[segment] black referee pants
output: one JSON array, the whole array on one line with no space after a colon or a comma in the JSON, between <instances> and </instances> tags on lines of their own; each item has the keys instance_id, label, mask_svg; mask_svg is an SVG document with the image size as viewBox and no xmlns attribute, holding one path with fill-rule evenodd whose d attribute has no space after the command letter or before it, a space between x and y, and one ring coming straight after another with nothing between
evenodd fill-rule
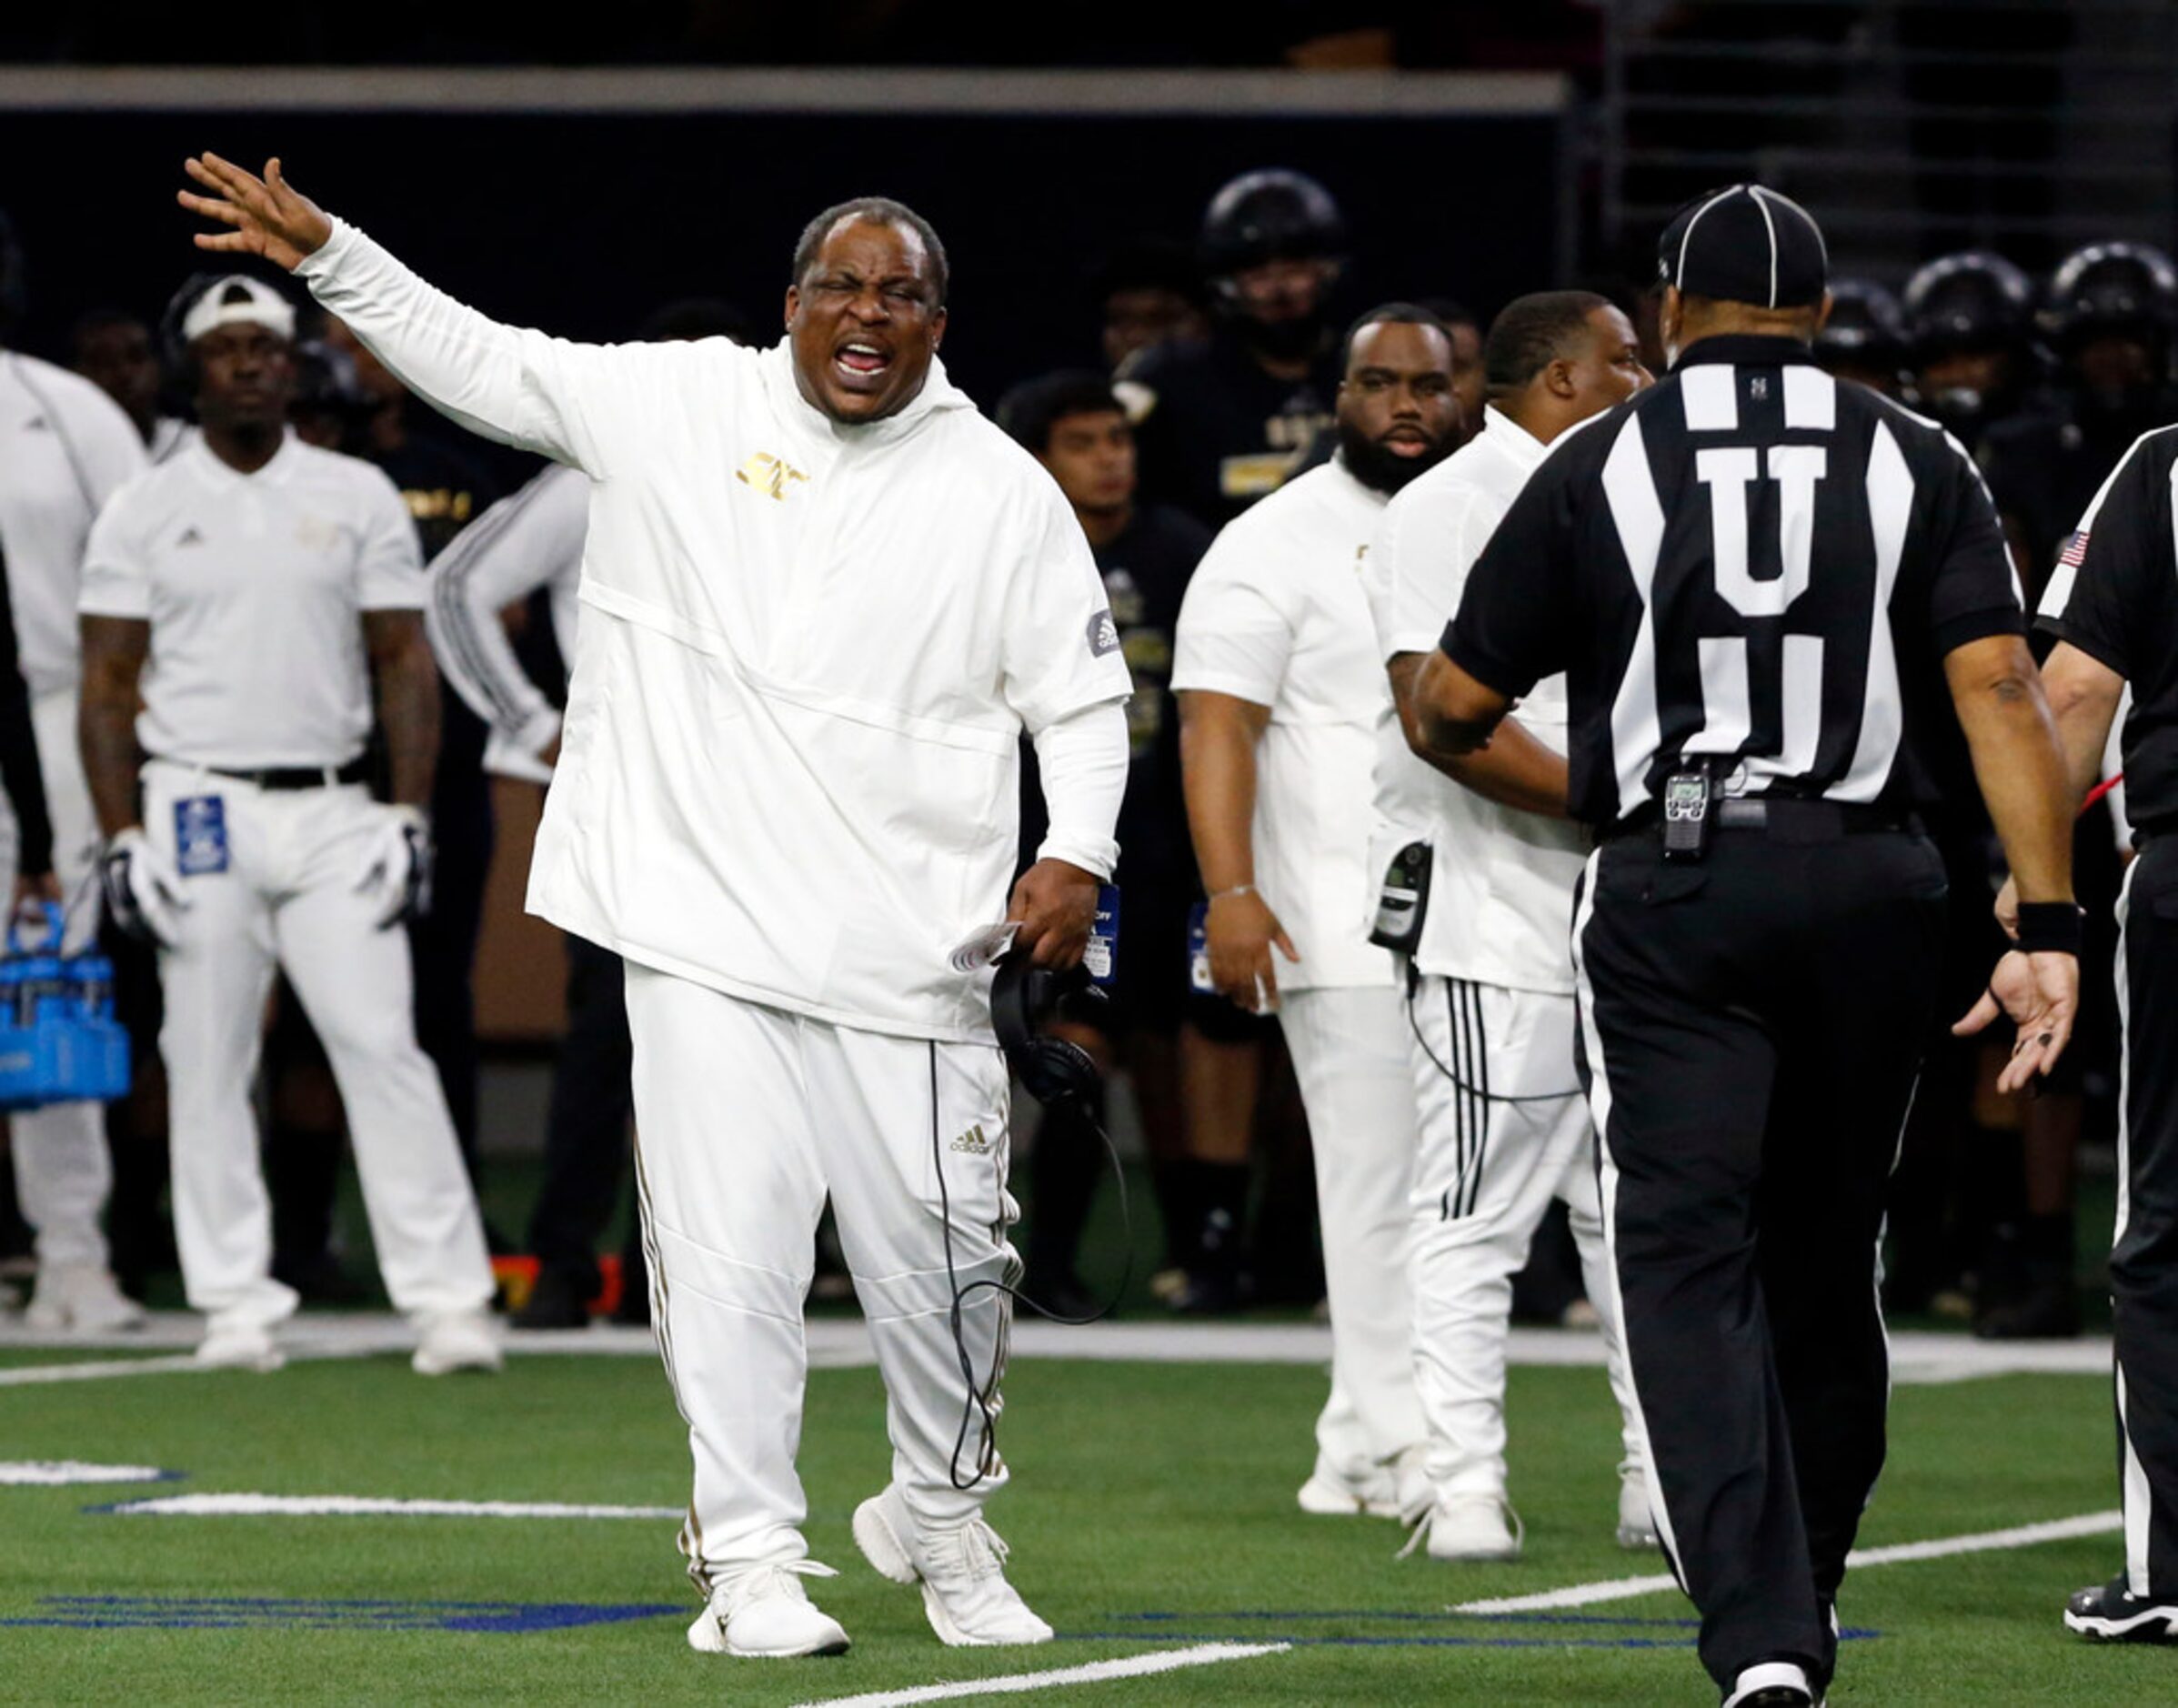
<instances>
[{"instance_id":1,"label":"black referee pants","mask_svg":"<svg viewBox=\"0 0 2178 1708\"><path fill-rule=\"evenodd\" d=\"M2128 1578L2133 1593L2178 1600L2178 839L2155 839L2133 863L2119 904L2118 995L2123 1020L2123 1090L2119 1161L2122 1193L2110 1273L2113 1309L2121 1481Z\"/></svg>"},{"instance_id":2,"label":"black referee pants","mask_svg":"<svg viewBox=\"0 0 2178 1708\"><path fill-rule=\"evenodd\" d=\"M1944 923L1944 869L1930 842L1898 831L1798 839L1777 829L1716 830L1702 863L1667 864L1653 838L1631 837L1602 847L1584 877L1573 940L1581 1017L1581 1070L1597 1124L1602 1205L1661 1532L1674 1572L1701 1613L1701 1656L1721 1687L1761 1660L1795 1660L1825 1682L1836 1658L1826 1613L1884 1455L1889 1361L1875 1281L1882 1203L1935 1002Z\"/></svg>"}]
</instances>

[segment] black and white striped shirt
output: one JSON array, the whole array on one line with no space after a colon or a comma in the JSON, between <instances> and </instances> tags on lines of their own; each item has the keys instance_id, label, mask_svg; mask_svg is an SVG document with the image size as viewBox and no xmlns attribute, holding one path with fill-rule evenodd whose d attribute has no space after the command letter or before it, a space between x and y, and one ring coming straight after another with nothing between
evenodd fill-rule
<instances>
[{"instance_id":1,"label":"black and white striped shirt","mask_svg":"<svg viewBox=\"0 0 2178 1708\"><path fill-rule=\"evenodd\" d=\"M2038 628L2083 650L2127 680L2133 694L2121 739L2128 816L2138 829L2163 835L2178 829L2178 427L2151 432L2136 441L2090 505L2061 556L2039 609Z\"/></svg>"},{"instance_id":2,"label":"black and white striped shirt","mask_svg":"<svg viewBox=\"0 0 2178 1708\"><path fill-rule=\"evenodd\" d=\"M1477 680L1515 698L1560 669L1570 676L1571 811L1598 827L1617 823L1657 799L1668 774L1701 762L1726 792L1908 806L1935 799L1954 776L1962 747L1940 668L1949 650L1988 635L2024 632L2019 594L1993 507L1969 458L1940 428L1859 386L1832 379L1790 338L1737 336L1701 340L1661 383L1564 438L1531 480L1479 558L1443 647Z\"/></svg>"}]
</instances>

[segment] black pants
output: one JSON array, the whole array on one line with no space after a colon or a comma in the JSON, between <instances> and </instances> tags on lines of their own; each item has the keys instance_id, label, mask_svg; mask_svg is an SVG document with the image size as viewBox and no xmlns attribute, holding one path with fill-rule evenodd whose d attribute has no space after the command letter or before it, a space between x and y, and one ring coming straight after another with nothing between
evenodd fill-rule
<instances>
[{"instance_id":1,"label":"black pants","mask_svg":"<svg viewBox=\"0 0 2178 1708\"><path fill-rule=\"evenodd\" d=\"M1581 1070L1596 1114L1603 1211L1667 1554L1701 1616L1701 1658L1721 1686L1763 1660L1798 1661L1822 1682L1835 1660L1822 1605L1836 1593L1861 1514L1883 1461L1889 1366L1874 1276L1884 1194L1932 1013L1944 928L1944 870L1931 843L1900 832L1795 839L1781 829L1718 829L1701 864L1667 864L1652 839L1607 843L1586 877L1573 938L1582 1023Z\"/></svg>"},{"instance_id":2,"label":"black pants","mask_svg":"<svg viewBox=\"0 0 2178 1708\"><path fill-rule=\"evenodd\" d=\"M2154 839L2133 863L2119 904L2118 995L2123 1018L2123 1100L2119 1163L2124 1195L2110 1267L2116 1357L2120 1461L2128 1575L2134 1593L2178 1599L2178 839Z\"/></svg>"},{"instance_id":3,"label":"black pants","mask_svg":"<svg viewBox=\"0 0 2178 1708\"><path fill-rule=\"evenodd\" d=\"M625 1000L625 973L619 957L570 934L566 937L567 1027L555 1070L547 1119L545 1179L530 1221L530 1243L543 1271L557 1271L573 1282L585 1298L595 1296L600 1285L595 1246L612 1218L624 1183L632 1178L627 1130L631 1113L632 1054Z\"/></svg>"}]
</instances>

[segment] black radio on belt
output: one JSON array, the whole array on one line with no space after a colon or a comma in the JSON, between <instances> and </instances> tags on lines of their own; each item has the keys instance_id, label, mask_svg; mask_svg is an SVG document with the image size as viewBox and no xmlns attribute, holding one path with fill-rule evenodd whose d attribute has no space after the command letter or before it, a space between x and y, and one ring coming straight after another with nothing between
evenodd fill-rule
<instances>
[{"instance_id":1,"label":"black radio on belt","mask_svg":"<svg viewBox=\"0 0 2178 1708\"><path fill-rule=\"evenodd\" d=\"M1429 898L1432 861L1431 845L1419 840L1405 845L1392 859L1384 875L1370 942L1411 958L1418 950Z\"/></svg>"},{"instance_id":2,"label":"black radio on belt","mask_svg":"<svg viewBox=\"0 0 2178 1708\"><path fill-rule=\"evenodd\" d=\"M1684 769L1669 775L1664 781L1662 802L1662 854L1667 861L1698 862L1704 858L1709 836L1711 782L1707 771Z\"/></svg>"}]
</instances>

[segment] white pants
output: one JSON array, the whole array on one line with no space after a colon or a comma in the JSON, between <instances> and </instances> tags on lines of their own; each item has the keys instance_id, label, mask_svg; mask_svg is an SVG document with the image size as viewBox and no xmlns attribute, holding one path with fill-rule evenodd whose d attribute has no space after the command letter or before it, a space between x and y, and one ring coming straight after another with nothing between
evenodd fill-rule
<instances>
[{"instance_id":1,"label":"white pants","mask_svg":"<svg viewBox=\"0 0 2178 1708\"><path fill-rule=\"evenodd\" d=\"M1409 1202L1417 1144L1415 1103L1398 991L1388 986L1281 990L1279 1014L1308 1119L1317 1181L1327 1289L1333 1337L1331 1394L1315 1426L1320 1458L1327 1469L1355 1485L1426 1436L1416 1391L1408 1273L1411 1228Z\"/></svg>"},{"instance_id":2,"label":"white pants","mask_svg":"<svg viewBox=\"0 0 2178 1708\"><path fill-rule=\"evenodd\" d=\"M1426 975L1420 979L1403 1024L1421 1120L1420 1155L1413 1190L1415 1369L1429 1428L1428 1472L1437 1495L1504 1495L1507 1475L1503 1405L1512 1278L1527 1261L1533 1234L1553 1197L1566 1203L1590 1298L1599 1311L1610 1385L1621 1407L1623 1463L1639 1467L1638 1429L1603 1241L1591 1120L1575 1075L1575 1000Z\"/></svg>"},{"instance_id":3,"label":"white pants","mask_svg":"<svg viewBox=\"0 0 2178 1708\"><path fill-rule=\"evenodd\" d=\"M146 834L171 858L176 852L175 803L191 796L217 796L223 802L229 853L227 870L186 876L177 942L158 954L166 1014L159 1042L168 1078L173 1214L186 1295L192 1308L240 1321L273 1322L293 1312L296 1296L271 1278L272 1231L250 1092L259 1060L265 1006L276 969L284 971L324 1046L343 1101L380 1271L394 1305L413 1316L476 1309L489 1301L494 1286L477 1204L437 1075L414 1039L410 953L405 930L375 927L380 899L356 890L357 873L382 809L357 786L279 791L158 760L143 771Z\"/></svg>"},{"instance_id":4,"label":"white pants","mask_svg":"<svg viewBox=\"0 0 2178 1708\"><path fill-rule=\"evenodd\" d=\"M40 1267L106 1267L107 1249L99 1225L113 1180L102 1104L74 1101L9 1116L10 1144L19 1206L35 1236ZM65 939L72 949L87 946L97 934L99 895L91 877L100 842L76 738L77 698L72 688L39 695L32 703L35 734L53 831L55 873L69 903ZM0 881L12 889L19 843L12 811L5 815L5 856Z\"/></svg>"},{"instance_id":5,"label":"white pants","mask_svg":"<svg viewBox=\"0 0 2178 1708\"><path fill-rule=\"evenodd\" d=\"M627 970L640 1204L652 1281L655 1334L692 1444L694 1491L680 1544L699 1590L742 1565L803 1559L806 1502L796 1468L807 1366L802 1307L814 1271L815 1231L828 1194L886 1384L893 1479L919 1523L944 1526L971 1518L1007 1476L983 1425L997 1411L1011 1300L986 1284L964 1297L959 1345L950 1322L956 1287L1019 1281L1020 1264L1006 1237L1019 1210L1007 1191L1009 1081L996 1045L939 1043L857 1030L752 1003L630 962ZM984 1404L971 1405L963 1348Z\"/></svg>"}]
</instances>

